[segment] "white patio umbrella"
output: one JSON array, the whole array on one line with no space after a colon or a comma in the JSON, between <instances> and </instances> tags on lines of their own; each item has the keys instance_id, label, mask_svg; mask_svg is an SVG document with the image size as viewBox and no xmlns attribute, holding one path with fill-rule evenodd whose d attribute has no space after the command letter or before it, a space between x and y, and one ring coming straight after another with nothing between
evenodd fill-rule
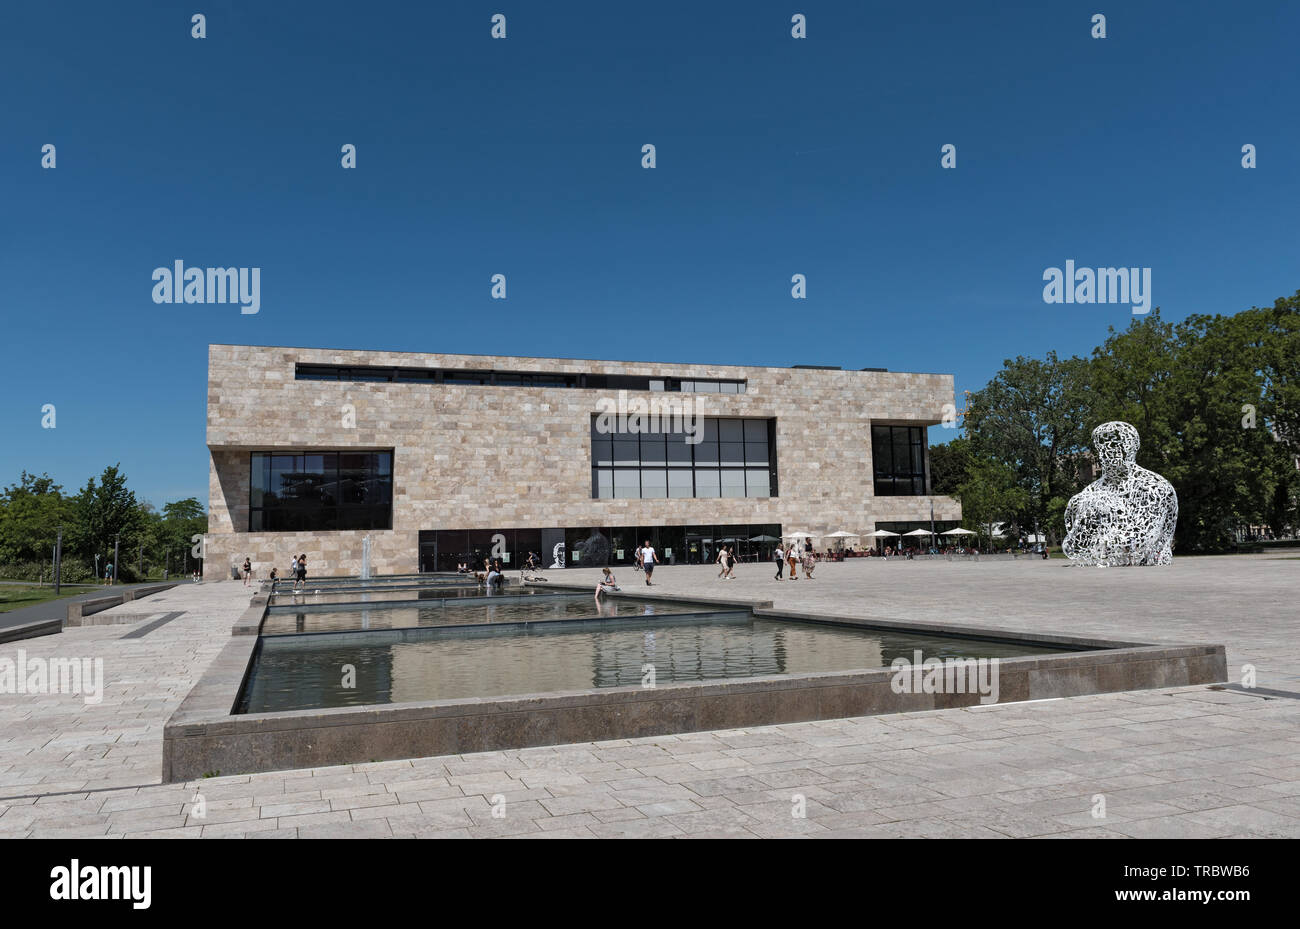
<instances>
[{"instance_id":1,"label":"white patio umbrella","mask_svg":"<svg viewBox=\"0 0 1300 929\"><path fill-rule=\"evenodd\" d=\"M976 534L974 531L959 527L944 532L939 534L946 535L972 535Z\"/></svg>"},{"instance_id":2,"label":"white patio umbrella","mask_svg":"<svg viewBox=\"0 0 1300 929\"><path fill-rule=\"evenodd\" d=\"M903 534L908 537L931 537L932 533L928 530L924 529L917 529Z\"/></svg>"},{"instance_id":3,"label":"white patio umbrella","mask_svg":"<svg viewBox=\"0 0 1300 929\"><path fill-rule=\"evenodd\" d=\"M797 539L810 538L821 538L817 534L803 531L796 532L792 531L783 533L782 538L793 538Z\"/></svg>"},{"instance_id":4,"label":"white patio umbrella","mask_svg":"<svg viewBox=\"0 0 1300 929\"><path fill-rule=\"evenodd\" d=\"M845 539L858 539L862 538L859 534L843 530L828 534L825 538L835 540L838 549L843 549Z\"/></svg>"},{"instance_id":5,"label":"white patio umbrella","mask_svg":"<svg viewBox=\"0 0 1300 929\"><path fill-rule=\"evenodd\" d=\"M892 537L900 535L899 533L881 529L879 529L869 534L870 537L875 537L879 538L888 537Z\"/></svg>"}]
</instances>

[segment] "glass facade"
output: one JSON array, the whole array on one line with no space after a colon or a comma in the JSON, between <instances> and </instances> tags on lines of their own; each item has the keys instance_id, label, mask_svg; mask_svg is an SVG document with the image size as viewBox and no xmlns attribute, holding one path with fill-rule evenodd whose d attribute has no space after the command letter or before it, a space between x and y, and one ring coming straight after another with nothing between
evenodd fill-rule
<instances>
[{"instance_id":1,"label":"glass facade","mask_svg":"<svg viewBox=\"0 0 1300 929\"><path fill-rule=\"evenodd\" d=\"M876 496L926 495L925 428L917 426L873 425L871 431L874 473L874 492Z\"/></svg>"},{"instance_id":2,"label":"glass facade","mask_svg":"<svg viewBox=\"0 0 1300 929\"><path fill-rule=\"evenodd\" d=\"M298 531L390 529L392 525L392 451L331 451L298 453L253 452L250 459L250 504L249 531Z\"/></svg>"},{"instance_id":3,"label":"glass facade","mask_svg":"<svg viewBox=\"0 0 1300 929\"><path fill-rule=\"evenodd\" d=\"M500 557L507 568L519 568L531 553L536 553L544 570L571 567L631 567L637 547L648 540L654 546L662 564L712 564L722 546L731 546L742 562L769 561L781 534L781 524L734 524L728 525L658 526L589 526L560 529L523 529L431 530L419 532L420 572L456 571L461 563L482 571L484 559Z\"/></svg>"},{"instance_id":4,"label":"glass facade","mask_svg":"<svg viewBox=\"0 0 1300 929\"><path fill-rule=\"evenodd\" d=\"M643 499L663 498L778 497L774 420L754 418L705 418L699 442L691 443L684 429L670 426L664 431L609 431L600 416L591 417L592 497L596 499L638 498Z\"/></svg>"}]
</instances>

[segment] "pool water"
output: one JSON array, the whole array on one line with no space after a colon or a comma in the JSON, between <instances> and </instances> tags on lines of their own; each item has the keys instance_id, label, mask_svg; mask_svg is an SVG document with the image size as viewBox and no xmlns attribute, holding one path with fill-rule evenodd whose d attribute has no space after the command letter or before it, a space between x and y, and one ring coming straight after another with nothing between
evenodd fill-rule
<instances>
[{"instance_id":1,"label":"pool water","mask_svg":"<svg viewBox=\"0 0 1300 929\"><path fill-rule=\"evenodd\" d=\"M598 617L610 618L706 611L717 608L702 604L606 597L598 603L592 595L533 593L520 595L506 594L468 598L437 598L417 606L383 606L381 600L376 608L364 608L355 603L331 605L326 609L273 610L267 616L261 629L264 636L389 629L534 622L547 620Z\"/></svg>"},{"instance_id":2,"label":"pool water","mask_svg":"<svg viewBox=\"0 0 1300 929\"><path fill-rule=\"evenodd\" d=\"M376 589L345 589L341 590L309 588L295 593L283 588L269 599L271 612L295 611L299 612L312 611L341 604L374 603L379 604L434 600L454 600L541 596L573 596L533 587L507 587L503 589L490 589L484 586L470 585L429 585L414 587L387 586Z\"/></svg>"},{"instance_id":3,"label":"pool water","mask_svg":"<svg viewBox=\"0 0 1300 929\"><path fill-rule=\"evenodd\" d=\"M615 610L610 616L593 617L593 598L587 597L585 619L561 619L580 610L559 598L486 606L465 605L442 610L369 610L369 626L360 623L361 612L268 617L267 622L288 620L318 634L266 634L260 640L236 713L252 713L468 698L502 697L642 685L648 666L653 666L656 685L887 667L895 657L972 658L1014 657L1077 650L1019 643L917 635L887 630L755 616L747 610L683 612L680 604L616 599L605 602ZM423 621L427 612L430 621L411 626L406 618L381 614L414 614ZM347 616L351 631L326 631Z\"/></svg>"}]
</instances>

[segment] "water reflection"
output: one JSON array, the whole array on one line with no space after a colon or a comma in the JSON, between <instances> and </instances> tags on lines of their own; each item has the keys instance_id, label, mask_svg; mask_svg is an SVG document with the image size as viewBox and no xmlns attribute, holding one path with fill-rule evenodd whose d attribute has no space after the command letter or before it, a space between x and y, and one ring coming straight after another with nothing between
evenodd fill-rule
<instances>
[{"instance_id":1,"label":"water reflection","mask_svg":"<svg viewBox=\"0 0 1300 929\"><path fill-rule=\"evenodd\" d=\"M246 693L246 712L476 697L492 697L641 685L644 665L653 665L657 684L887 667L896 656L911 659L918 648L928 657L1004 657L1060 651L1038 646L909 635L885 631L754 617L748 613L716 614L709 618L631 617L593 618L587 596L587 620L522 626L493 626L488 612L481 627L448 629L433 626L411 629L263 638ZM337 669L347 663L357 667L356 688L341 688ZM487 610L513 611L518 605L492 604ZM319 616L306 614L309 626Z\"/></svg>"}]
</instances>

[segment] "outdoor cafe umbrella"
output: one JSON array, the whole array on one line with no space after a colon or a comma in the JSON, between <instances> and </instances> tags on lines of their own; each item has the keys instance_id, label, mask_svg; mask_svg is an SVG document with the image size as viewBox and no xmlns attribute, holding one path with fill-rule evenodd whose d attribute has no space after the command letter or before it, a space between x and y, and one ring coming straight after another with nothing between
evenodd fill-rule
<instances>
[{"instance_id":1,"label":"outdoor cafe umbrella","mask_svg":"<svg viewBox=\"0 0 1300 929\"><path fill-rule=\"evenodd\" d=\"M878 538L899 536L899 533L881 529L879 529L869 534L869 536Z\"/></svg>"},{"instance_id":2,"label":"outdoor cafe umbrella","mask_svg":"<svg viewBox=\"0 0 1300 929\"><path fill-rule=\"evenodd\" d=\"M932 536L931 530L917 529L906 533L903 535L910 537L927 537Z\"/></svg>"},{"instance_id":3,"label":"outdoor cafe umbrella","mask_svg":"<svg viewBox=\"0 0 1300 929\"><path fill-rule=\"evenodd\" d=\"M946 535L973 535L977 533L967 529L958 527L939 534Z\"/></svg>"},{"instance_id":4,"label":"outdoor cafe umbrella","mask_svg":"<svg viewBox=\"0 0 1300 929\"><path fill-rule=\"evenodd\" d=\"M765 535L759 535L754 537L749 538L748 541L755 542L774 542L781 541L780 537L776 537Z\"/></svg>"},{"instance_id":5,"label":"outdoor cafe umbrella","mask_svg":"<svg viewBox=\"0 0 1300 929\"><path fill-rule=\"evenodd\" d=\"M839 548L843 548L844 540L849 538L858 539L862 538L859 534L843 530L828 534L827 539L835 539Z\"/></svg>"}]
</instances>

